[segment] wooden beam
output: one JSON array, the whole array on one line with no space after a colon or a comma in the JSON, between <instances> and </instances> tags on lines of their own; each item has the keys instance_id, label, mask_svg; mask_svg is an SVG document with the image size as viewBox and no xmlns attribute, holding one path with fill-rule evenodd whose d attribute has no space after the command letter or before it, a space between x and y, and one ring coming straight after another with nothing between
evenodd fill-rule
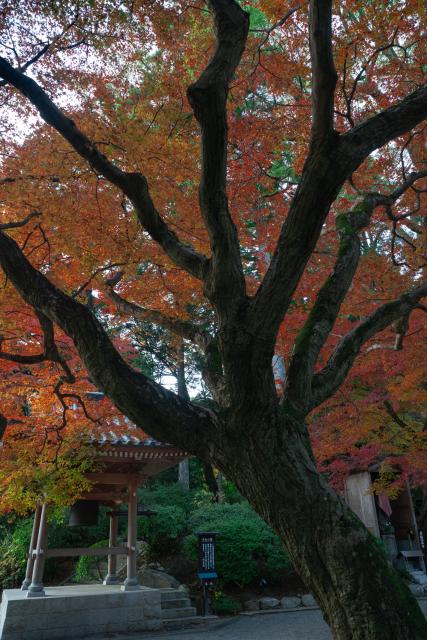
<instances>
[{"instance_id":1,"label":"wooden beam","mask_svg":"<svg viewBox=\"0 0 427 640\"><path fill-rule=\"evenodd\" d=\"M128 547L100 547L98 548L90 547L88 548L74 548L66 549L68 548L47 549L45 553L45 557L64 557L87 556L117 555L128 555ZM36 551L32 554L35 555Z\"/></svg>"},{"instance_id":2,"label":"wooden beam","mask_svg":"<svg viewBox=\"0 0 427 640\"><path fill-rule=\"evenodd\" d=\"M83 500L104 501L123 502L127 501L128 497L128 492L95 492L97 491L85 493L79 496L79 500Z\"/></svg>"},{"instance_id":3,"label":"wooden beam","mask_svg":"<svg viewBox=\"0 0 427 640\"><path fill-rule=\"evenodd\" d=\"M85 476L90 482L101 484L114 485L123 485L128 487L132 480L136 479L139 484L139 482L143 483L146 478L144 475L136 475L123 473L105 472L95 472L91 473L86 473Z\"/></svg>"}]
</instances>

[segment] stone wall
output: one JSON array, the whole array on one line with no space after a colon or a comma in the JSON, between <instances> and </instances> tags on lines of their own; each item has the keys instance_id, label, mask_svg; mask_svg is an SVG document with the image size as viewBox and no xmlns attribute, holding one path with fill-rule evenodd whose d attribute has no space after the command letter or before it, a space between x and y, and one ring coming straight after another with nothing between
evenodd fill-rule
<instances>
[{"instance_id":1,"label":"stone wall","mask_svg":"<svg viewBox=\"0 0 427 640\"><path fill-rule=\"evenodd\" d=\"M141 587L138 591L121 592L119 586L83 585L82 586L46 588L46 596L38 598L26 598L26 592L19 590L4 590L0 610L0 640L58 640L83 637L101 633L122 633L132 631L154 630L161 627L161 596L159 590Z\"/></svg>"}]
</instances>

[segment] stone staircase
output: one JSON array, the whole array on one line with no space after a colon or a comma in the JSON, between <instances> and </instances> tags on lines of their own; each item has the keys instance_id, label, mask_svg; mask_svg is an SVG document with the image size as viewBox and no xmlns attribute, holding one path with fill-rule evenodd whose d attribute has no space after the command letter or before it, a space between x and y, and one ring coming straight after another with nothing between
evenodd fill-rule
<instances>
[{"instance_id":1,"label":"stone staircase","mask_svg":"<svg viewBox=\"0 0 427 640\"><path fill-rule=\"evenodd\" d=\"M409 586L410 589L413 594L420 597L427 595L427 576L425 572L420 570L418 571L411 571L409 572L411 576L412 581Z\"/></svg>"},{"instance_id":2,"label":"stone staircase","mask_svg":"<svg viewBox=\"0 0 427 640\"><path fill-rule=\"evenodd\" d=\"M192 622L192 619L198 619L196 608L192 606L190 599L185 592L171 588L160 589L161 595L161 611L163 623L165 624L178 621Z\"/></svg>"}]
</instances>

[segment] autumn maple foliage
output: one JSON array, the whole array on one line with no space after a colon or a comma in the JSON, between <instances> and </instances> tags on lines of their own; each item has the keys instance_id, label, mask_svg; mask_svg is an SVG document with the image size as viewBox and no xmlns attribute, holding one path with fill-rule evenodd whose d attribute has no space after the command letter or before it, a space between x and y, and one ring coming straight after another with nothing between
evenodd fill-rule
<instances>
[{"instance_id":1,"label":"autumn maple foliage","mask_svg":"<svg viewBox=\"0 0 427 640\"><path fill-rule=\"evenodd\" d=\"M170 442L220 468L281 537L298 571L318 600L336 639L425 638L427 626L415 602L388 564L375 541L343 503L322 472L338 487L349 470L380 462L389 486L409 476L421 484L426 482L425 384L422 358L425 347L425 298L427 157L425 121L427 114L425 7L417 1L364 2L319 0L297 3L268 1L237 4L234 0L98 2L89 3L5 0L0 9L2 101L0 263L5 276L0 291L1 451L0 492L7 508L27 507L45 491L51 501L68 502L82 490L82 472L90 462L88 439L93 429L117 426L122 414L157 439ZM144 367L144 351L155 343L195 367L216 408L205 409L152 381ZM271 364L274 353L284 358L287 373L278 396ZM99 389L107 396L102 402L92 402L90 392Z\"/></svg>"}]
</instances>

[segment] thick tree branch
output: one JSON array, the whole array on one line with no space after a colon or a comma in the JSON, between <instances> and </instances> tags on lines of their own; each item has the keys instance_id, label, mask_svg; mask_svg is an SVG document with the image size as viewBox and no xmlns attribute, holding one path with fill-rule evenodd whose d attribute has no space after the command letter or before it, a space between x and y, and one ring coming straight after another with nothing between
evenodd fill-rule
<instances>
[{"instance_id":1,"label":"thick tree branch","mask_svg":"<svg viewBox=\"0 0 427 640\"><path fill-rule=\"evenodd\" d=\"M309 23L311 61L312 71L312 142L328 138L333 131L334 103L334 93L337 80L337 75L334 64L332 50L332 0L311 0Z\"/></svg>"},{"instance_id":2,"label":"thick tree branch","mask_svg":"<svg viewBox=\"0 0 427 640\"><path fill-rule=\"evenodd\" d=\"M412 187L417 180L427 177L427 170L422 170L424 171L412 172L407 176L405 181L389 194L377 194L378 203L386 206L394 204L410 187ZM403 215L397 219L403 219L404 217Z\"/></svg>"},{"instance_id":3,"label":"thick tree branch","mask_svg":"<svg viewBox=\"0 0 427 640\"><path fill-rule=\"evenodd\" d=\"M109 295L116 305L119 311L132 316L137 319L154 323L163 327L172 333L180 336L185 339L198 344L202 338L197 335L203 332L195 325L189 321L182 320L170 317L158 311L145 308L133 302L127 300L114 291L113 287L108 280L105 284L109 285ZM206 337L203 338L206 342Z\"/></svg>"},{"instance_id":4,"label":"thick tree branch","mask_svg":"<svg viewBox=\"0 0 427 640\"><path fill-rule=\"evenodd\" d=\"M373 211L377 203L375 196L369 194L351 213L339 215L336 222L337 232L340 238L338 257L332 274L326 281L318 293L313 307L306 321L295 342L293 353L287 376L287 384L285 394L286 399L294 404L304 405L302 409L309 405L311 393L311 383L318 356L334 325L342 303L350 287L356 272L361 252L360 247L359 230L368 225Z\"/></svg>"},{"instance_id":5,"label":"thick tree branch","mask_svg":"<svg viewBox=\"0 0 427 640\"><path fill-rule=\"evenodd\" d=\"M116 293L113 288L121 279L122 273L120 272L106 282L109 289L111 299L116 303L118 309L140 320L152 322L165 328L171 332L195 344L201 351L204 357L201 367L202 378L219 406L228 406L228 395L225 388L220 362L220 357L217 338L213 338L206 332L192 322L169 317L160 312L144 308L137 304L126 300Z\"/></svg>"},{"instance_id":6,"label":"thick tree branch","mask_svg":"<svg viewBox=\"0 0 427 640\"><path fill-rule=\"evenodd\" d=\"M416 308L420 300L427 295L427 284L423 284L415 289L404 294L399 298L380 307L343 338L339 342L326 366L312 378L312 397L310 410L317 406L333 394L344 381L363 345L377 333L381 331L403 316L407 316L412 310Z\"/></svg>"},{"instance_id":7,"label":"thick tree branch","mask_svg":"<svg viewBox=\"0 0 427 640\"><path fill-rule=\"evenodd\" d=\"M218 406L224 409L230 407L230 393L224 377L218 338L214 336L206 346L204 350L204 360L201 364L201 370L202 378Z\"/></svg>"},{"instance_id":8,"label":"thick tree branch","mask_svg":"<svg viewBox=\"0 0 427 640\"><path fill-rule=\"evenodd\" d=\"M214 12L217 44L214 55L198 80L188 88L188 98L201 127L202 151L202 172L199 194L200 207L210 238L212 253L211 273L205 288L209 298L219 304L237 305L244 295L245 285L240 255L237 231L229 212L226 188L228 130L226 105L230 82L239 63L245 46L249 25L249 15L241 9L235 0L210 0L209 4Z\"/></svg>"},{"instance_id":9,"label":"thick tree branch","mask_svg":"<svg viewBox=\"0 0 427 640\"><path fill-rule=\"evenodd\" d=\"M59 326L73 341L83 361L94 384L110 398L117 408L138 426L164 442L170 442L201 457L208 444L216 438L219 421L213 412L193 405L157 384L128 365L116 350L99 322L89 309L58 289L43 275L32 266L14 241L4 233L0 231L0 264L9 279L26 302Z\"/></svg>"},{"instance_id":10,"label":"thick tree branch","mask_svg":"<svg viewBox=\"0 0 427 640\"><path fill-rule=\"evenodd\" d=\"M37 62L42 56L48 52L51 46L51 43L46 43L34 56L21 66L20 66L18 70L23 73L33 64ZM7 80L2 80L4 81L0 81L0 87L7 85Z\"/></svg>"},{"instance_id":11,"label":"thick tree branch","mask_svg":"<svg viewBox=\"0 0 427 640\"><path fill-rule=\"evenodd\" d=\"M125 172L117 166L98 150L95 144L82 133L71 118L66 117L36 82L11 66L6 59L0 57L0 75L12 85L30 101L37 109L42 118L65 138L80 156L87 161L96 172L104 176L109 182L117 187L127 196L134 206L140 222L150 235L162 248L175 264L187 271L197 278L202 279L208 263L208 259L180 240L164 221L157 210L150 195L147 180L142 174Z\"/></svg>"},{"instance_id":12,"label":"thick tree branch","mask_svg":"<svg viewBox=\"0 0 427 640\"><path fill-rule=\"evenodd\" d=\"M17 354L0 351L0 359L5 360L19 364L26 364L30 365L34 364L38 364L47 360L46 356L43 352L36 354ZM1 339L0 342L1 345Z\"/></svg>"},{"instance_id":13,"label":"thick tree branch","mask_svg":"<svg viewBox=\"0 0 427 640\"><path fill-rule=\"evenodd\" d=\"M343 150L353 157L358 166L370 153L410 130L427 118L427 85L424 85L407 96L399 103L391 106L358 125L342 136L340 143Z\"/></svg>"},{"instance_id":14,"label":"thick tree branch","mask_svg":"<svg viewBox=\"0 0 427 640\"><path fill-rule=\"evenodd\" d=\"M24 219L16 221L12 221L7 223L0 223L0 230L6 230L10 229L17 228L24 226L32 219L35 217L39 217L43 214L37 211L33 211L27 216Z\"/></svg>"},{"instance_id":15,"label":"thick tree branch","mask_svg":"<svg viewBox=\"0 0 427 640\"><path fill-rule=\"evenodd\" d=\"M286 220L282 228L270 266L254 299L249 327L252 332L270 343L273 347L277 332L291 301L292 296L318 240L324 221L343 183L360 165L371 152L420 123L427 117L427 85L409 95L397 105L390 107L356 127L346 134L335 139L331 135L329 142L312 148L305 165L299 186L293 200Z\"/></svg>"},{"instance_id":16,"label":"thick tree branch","mask_svg":"<svg viewBox=\"0 0 427 640\"><path fill-rule=\"evenodd\" d=\"M332 329L342 304L354 278L361 254L359 232L369 224L373 212L377 206L391 207L417 180L426 176L426 171L410 173L405 181L389 194L373 193L366 194L361 202L351 212L337 216L336 227L340 242L337 260L332 273L320 290L307 320L295 341L294 349L287 376L287 385L285 396L288 401L310 404L311 382L318 356ZM396 340L396 349L402 348L404 332L400 331ZM399 319L400 324L404 321L404 317ZM406 329L408 320L406 316Z\"/></svg>"},{"instance_id":17,"label":"thick tree branch","mask_svg":"<svg viewBox=\"0 0 427 640\"><path fill-rule=\"evenodd\" d=\"M262 339L265 345L269 344L273 352L278 329L291 302L295 290L301 278L307 263L315 248L324 222L340 188L349 174L348 165L338 152L337 145L332 135L328 143L313 145L302 174L301 180L291 204L288 215L282 227L275 251L266 274L251 304L251 310L248 326L251 333Z\"/></svg>"}]
</instances>

